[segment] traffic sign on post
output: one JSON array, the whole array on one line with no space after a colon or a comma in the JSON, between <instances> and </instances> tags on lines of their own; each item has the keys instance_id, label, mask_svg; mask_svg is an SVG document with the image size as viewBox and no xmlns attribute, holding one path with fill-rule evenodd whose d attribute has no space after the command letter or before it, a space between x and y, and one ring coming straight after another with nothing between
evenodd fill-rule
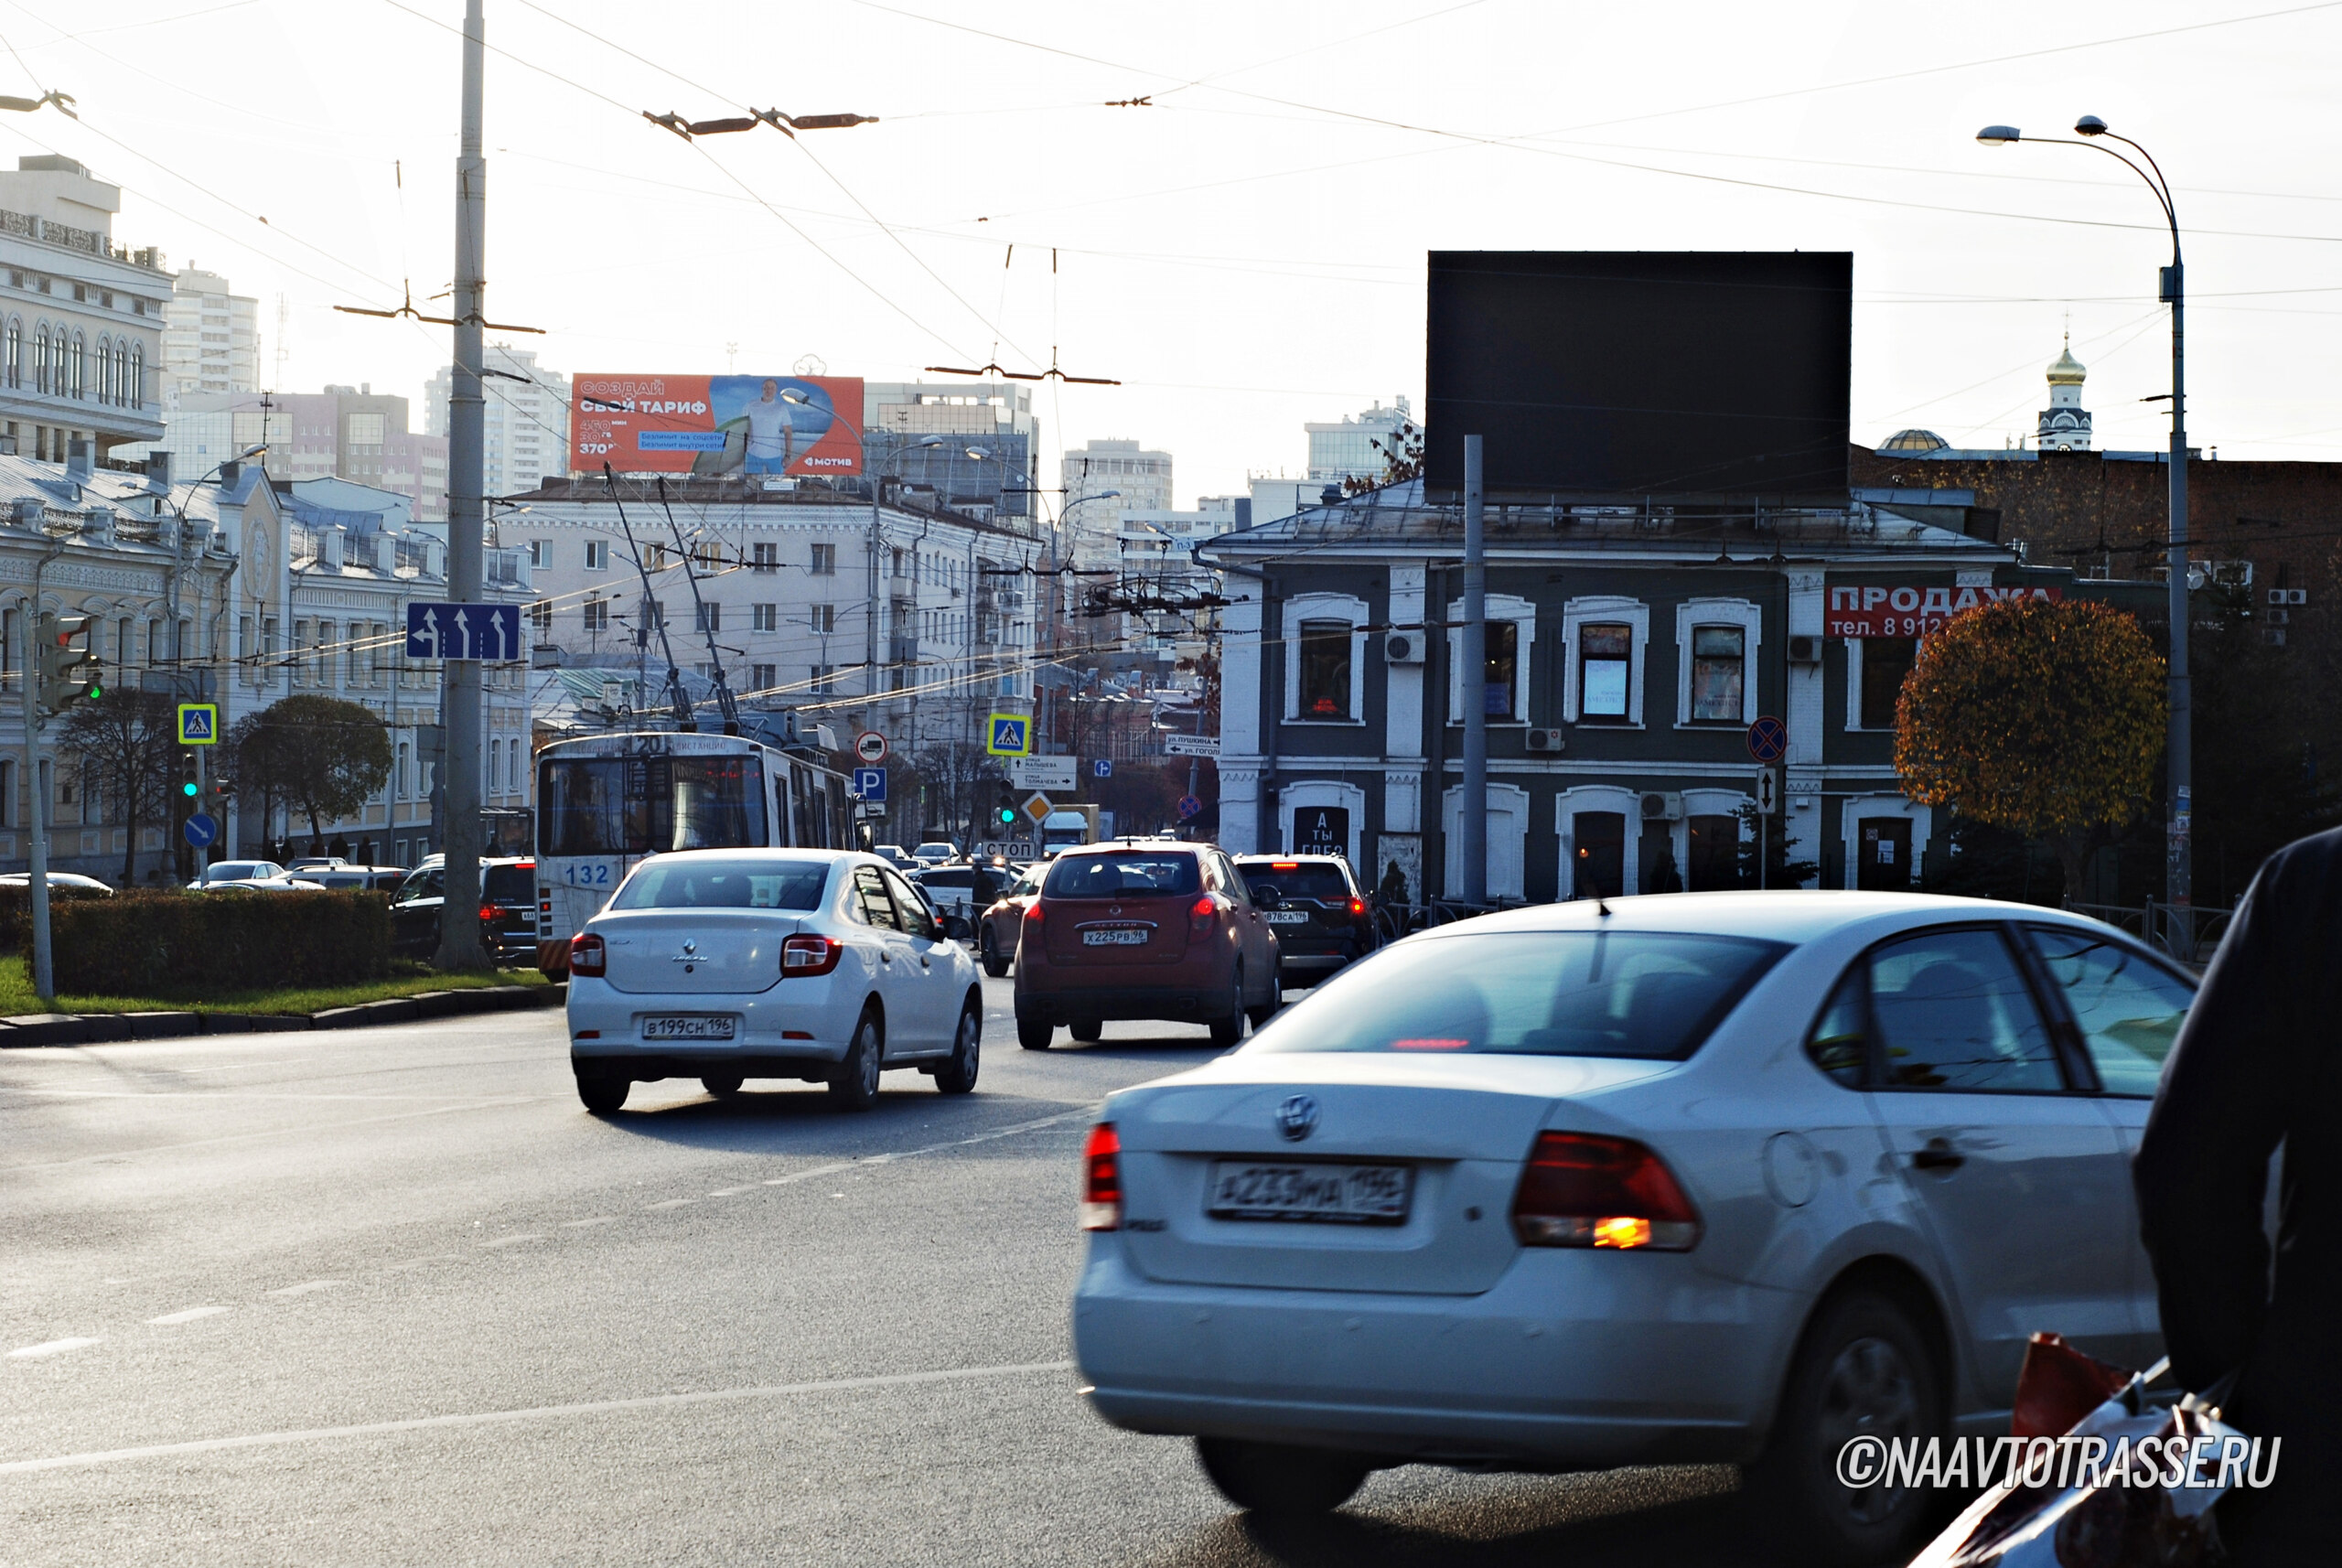
<instances>
[{"instance_id":1,"label":"traffic sign on post","mask_svg":"<svg viewBox=\"0 0 2342 1568\"><path fill-rule=\"evenodd\" d=\"M416 601L407 605L405 654L413 659L510 661L526 657L521 631L521 607L516 604L481 604Z\"/></svg>"},{"instance_id":2,"label":"traffic sign on post","mask_svg":"<svg viewBox=\"0 0 2342 1568\"><path fill-rule=\"evenodd\" d=\"M1205 757L1218 757L1219 742L1218 736L1174 735L1167 735L1165 739L1165 751L1166 755Z\"/></svg>"},{"instance_id":3,"label":"traffic sign on post","mask_svg":"<svg viewBox=\"0 0 2342 1568\"><path fill-rule=\"evenodd\" d=\"M865 767L853 769L851 793L865 804L884 804L888 799L888 774L886 768L875 767Z\"/></svg>"},{"instance_id":4,"label":"traffic sign on post","mask_svg":"<svg viewBox=\"0 0 2342 1568\"><path fill-rule=\"evenodd\" d=\"M1748 726L1746 744L1753 758L1762 764L1778 763L1785 755L1789 741L1786 726L1779 718L1768 715L1760 717Z\"/></svg>"},{"instance_id":5,"label":"traffic sign on post","mask_svg":"<svg viewBox=\"0 0 2342 1568\"><path fill-rule=\"evenodd\" d=\"M1031 723L1028 716L996 713L989 716L987 750L991 755L1025 756L1031 754Z\"/></svg>"},{"instance_id":6,"label":"traffic sign on post","mask_svg":"<svg viewBox=\"0 0 2342 1568\"><path fill-rule=\"evenodd\" d=\"M210 746L219 742L217 704L204 703L182 703L176 707L177 743L183 746Z\"/></svg>"},{"instance_id":7,"label":"traffic sign on post","mask_svg":"<svg viewBox=\"0 0 2342 1568\"><path fill-rule=\"evenodd\" d=\"M1110 758L1101 757L1092 760L1092 777L1099 779L1110 779L1112 775L1112 763Z\"/></svg>"},{"instance_id":8,"label":"traffic sign on post","mask_svg":"<svg viewBox=\"0 0 2342 1568\"><path fill-rule=\"evenodd\" d=\"M218 836L218 824L211 816L199 812L189 816L183 824L183 833L188 843L198 849L208 847Z\"/></svg>"},{"instance_id":9,"label":"traffic sign on post","mask_svg":"<svg viewBox=\"0 0 2342 1568\"><path fill-rule=\"evenodd\" d=\"M1191 794L1181 798L1177 804L1178 814L1183 821L1191 819L1200 814L1203 810L1203 802L1197 797Z\"/></svg>"},{"instance_id":10,"label":"traffic sign on post","mask_svg":"<svg viewBox=\"0 0 2342 1568\"><path fill-rule=\"evenodd\" d=\"M1757 812L1767 816L1774 814L1778 811L1778 770L1771 766L1758 769L1756 784L1756 802Z\"/></svg>"},{"instance_id":11,"label":"traffic sign on post","mask_svg":"<svg viewBox=\"0 0 2342 1568\"><path fill-rule=\"evenodd\" d=\"M1078 758L1070 756L1031 757L1011 757L1005 767L1013 784L1029 790L1071 792L1077 788Z\"/></svg>"},{"instance_id":12,"label":"traffic sign on post","mask_svg":"<svg viewBox=\"0 0 2342 1568\"><path fill-rule=\"evenodd\" d=\"M885 760L889 753L889 745L886 737L878 732L866 730L856 735L854 749L857 760L868 767L874 767Z\"/></svg>"},{"instance_id":13,"label":"traffic sign on post","mask_svg":"<svg viewBox=\"0 0 2342 1568\"><path fill-rule=\"evenodd\" d=\"M1026 818L1037 826L1043 824L1053 809L1053 803L1047 795L1036 792L1026 799L1022 803L1021 810Z\"/></svg>"}]
</instances>

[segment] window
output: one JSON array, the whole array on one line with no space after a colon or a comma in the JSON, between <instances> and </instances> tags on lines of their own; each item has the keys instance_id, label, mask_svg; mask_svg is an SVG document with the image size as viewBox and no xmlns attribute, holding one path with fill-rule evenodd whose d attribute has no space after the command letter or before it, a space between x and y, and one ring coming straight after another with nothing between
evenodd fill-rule
<instances>
[{"instance_id":1,"label":"window","mask_svg":"<svg viewBox=\"0 0 2342 1568\"><path fill-rule=\"evenodd\" d=\"M774 604L757 604L752 606L752 629L762 633L778 630L778 606Z\"/></svg>"},{"instance_id":2,"label":"window","mask_svg":"<svg viewBox=\"0 0 2342 1568\"><path fill-rule=\"evenodd\" d=\"M590 571L603 571L607 565L607 542L599 540L589 540L585 542L585 569Z\"/></svg>"},{"instance_id":3,"label":"window","mask_svg":"<svg viewBox=\"0 0 2342 1568\"><path fill-rule=\"evenodd\" d=\"M345 416L345 440L353 447L379 447L384 443L386 433L386 416L379 413L354 413Z\"/></svg>"},{"instance_id":4,"label":"window","mask_svg":"<svg viewBox=\"0 0 2342 1568\"><path fill-rule=\"evenodd\" d=\"M584 629L589 633L607 631L609 623L609 601L597 597L587 597L582 607Z\"/></svg>"},{"instance_id":5,"label":"window","mask_svg":"<svg viewBox=\"0 0 2342 1568\"><path fill-rule=\"evenodd\" d=\"M543 540L532 540L527 542L529 564L533 567L542 567L547 564L548 560L549 542Z\"/></svg>"},{"instance_id":6,"label":"window","mask_svg":"<svg viewBox=\"0 0 2342 1568\"><path fill-rule=\"evenodd\" d=\"M1691 717L1695 721L1743 723L1746 629L1737 626L1696 626L1692 630Z\"/></svg>"},{"instance_id":7,"label":"window","mask_svg":"<svg viewBox=\"0 0 2342 1568\"><path fill-rule=\"evenodd\" d=\"M1930 931L1883 945L1868 957L1871 1021L1875 1029L1875 1070L1884 1087L1971 1091L2056 1091L2063 1085L2050 1040L2015 963L1998 933L1982 928Z\"/></svg>"},{"instance_id":8,"label":"window","mask_svg":"<svg viewBox=\"0 0 2342 1568\"><path fill-rule=\"evenodd\" d=\"M809 911L819 908L831 868L827 861L727 862L718 861L653 863L628 879L612 903L613 908L761 908Z\"/></svg>"},{"instance_id":9,"label":"window","mask_svg":"<svg viewBox=\"0 0 2342 1568\"><path fill-rule=\"evenodd\" d=\"M891 549L890 577L900 579L906 575L906 559L907 552L901 548Z\"/></svg>"},{"instance_id":10,"label":"window","mask_svg":"<svg viewBox=\"0 0 2342 1568\"><path fill-rule=\"evenodd\" d=\"M750 666L750 694L768 693L779 685L777 665L767 663L757 663Z\"/></svg>"},{"instance_id":11,"label":"window","mask_svg":"<svg viewBox=\"0 0 2342 1568\"><path fill-rule=\"evenodd\" d=\"M834 575L836 572L836 545L827 542L817 542L811 546L810 574L815 575Z\"/></svg>"},{"instance_id":12,"label":"window","mask_svg":"<svg viewBox=\"0 0 2342 1568\"><path fill-rule=\"evenodd\" d=\"M833 604L817 604L811 607L811 625L813 631L820 634L831 634L836 631L836 607Z\"/></svg>"},{"instance_id":13,"label":"window","mask_svg":"<svg viewBox=\"0 0 2342 1568\"><path fill-rule=\"evenodd\" d=\"M1624 720L1628 714L1633 629L1626 624L1598 623L1583 626L1579 633L1581 715L1587 720Z\"/></svg>"},{"instance_id":14,"label":"window","mask_svg":"<svg viewBox=\"0 0 2342 1568\"><path fill-rule=\"evenodd\" d=\"M130 365L131 405L134 408L144 407L144 353L143 345L134 345L131 353Z\"/></svg>"},{"instance_id":15,"label":"window","mask_svg":"<svg viewBox=\"0 0 2342 1568\"><path fill-rule=\"evenodd\" d=\"M1686 886L1688 891L1728 890L1739 886L1739 820L1734 815L1694 815L1688 818Z\"/></svg>"},{"instance_id":16,"label":"window","mask_svg":"<svg viewBox=\"0 0 2342 1568\"><path fill-rule=\"evenodd\" d=\"M1482 705L1487 718L1510 720L1520 716L1514 712L1518 660L1519 625L1511 619L1484 623L1484 661Z\"/></svg>"},{"instance_id":17,"label":"window","mask_svg":"<svg viewBox=\"0 0 2342 1568\"><path fill-rule=\"evenodd\" d=\"M531 603L528 613L531 626L539 633L549 633L553 628L553 604L549 599Z\"/></svg>"},{"instance_id":18,"label":"window","mask_svg":"<svg viewBox=\"0 0 2342 1568\"><path fill-rule=\"evenodd\" d=\"M2074 1018L2104 1090L2114 1095L2152 1097L2157 1090L2161 1071L2194 996L2181 981L2126 946L2083 930L2036 926L2028 931Z\"/></svg>"},{"instance_id":19,"label":"window","mask_svg":"<svg viewBox=\"0 0 2342 1568\"><path fill-rule=\"evenodd\" d=\"M1353 628L1348 621L1312 620L1302 622L1297 654L1299 664L1299 703L1297 716L1305 719L1350 719Z\"/></svg>"},{"instance_id":20,"label":"window","mask_svg":"<svg viewBox=\"0 0 2342 1568\"><path fill-rule=\"evenodd\" d=\"M778 547L774 542L757 542L753 547L753 570L759 574L770 574L778 570Z\"/></svg>"},{"instance_id":21,"label":"window","mask_svg":"<svg viewBox=\"0 0 2342 1568\"><path fill-rule=\"evenodd\" d=\"M811 666L811 689L815 693L829 693L834 692L834 677L836 666L828 664L816 664Z\"/></svg>"},{"instance_id":22,"label":"window","mask_svg":"<svg viewBox=\"0 0 2342 1568\"><path fill-rule=\"evenodd\" d=\"M876 866L865 865L854 868L854 897L848 902L848 912L857 917L863 923L882 930L898 929L895 910L885 882Z\"/></svg>"},{"instance_id":23,"label":"window","mask_svg":"<svg viewBox=\"0 0 2342 1568\"><path fill-rule=\"evenodd\" d=\"M701 634L721 632L722 604L700 602L695 607L695 630Z\"/></svg>"},{"instance_id":24,"label":"window","mask_svg":"<svg viewBox=\"0 0 2342 1568\"><path fill-rule=\"evenodd\" d=\"M5 330L5 343L0 345L0 377L10 389L23 385L23 325L20 318L10 317Z\"/></svg>"},{"instance_id":25,"label":"window","mask_svg":"<svg viewBox=\"0 0 2342 1568\"><path fill-rule=\"evenodd\" d=\"M644 601L643 609L643 629L648 630L662 629L665 626L663 601L654 598Z\"/></svg>"},{"instance_id":26,"label":"window","mask_svg":"<svg viewBox=\"0 0 2342 1568\"><path fill-rule=\"evenodd\" d=\"M1860 727L1892 730L1896 725L1897 705L1902 686L1916 660L1917 639L1874 638L1862 639L1860 658Z\"/></svg>"}]
</instances>

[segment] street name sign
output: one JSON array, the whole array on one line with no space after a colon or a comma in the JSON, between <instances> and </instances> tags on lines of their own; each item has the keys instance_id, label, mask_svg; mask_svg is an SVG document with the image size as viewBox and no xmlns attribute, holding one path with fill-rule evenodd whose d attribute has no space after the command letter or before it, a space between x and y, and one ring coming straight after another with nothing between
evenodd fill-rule
<instances>
[{"instance_id":1,"label":"street name sign","mask_svg":"<svg viewBox=\"0 0 2342 1568\"><path fill-rule=\"evenodd\" d=\"M1012 782L1028 790L1070 792L1076 789L1079 758L1069 756L1028 756L1011 758L1006 766Z\"/></svg>"},{"instance_id":2,"label":"street name sign","mask_svg":"<svg viewBox=\"0 0 2342 1568\"><path fill-rule=\"evenodd\" d=\"M1219 736L1170 735L1164 739L1166 755L1216 758L1219 752Z\"/></svg>"},{"instance_id":3,"label":"street name sign","mask_svg":"<svg viewBox=\"0 0 2342 1568\"><path fill-rule=\"evenodd\" d=\"M407 607L405 656L415 659L507 661L520 660L527 653L521 633L521 607L515 604L481 604L438 602L411 602Z\"/></svg>"}]
</instances>

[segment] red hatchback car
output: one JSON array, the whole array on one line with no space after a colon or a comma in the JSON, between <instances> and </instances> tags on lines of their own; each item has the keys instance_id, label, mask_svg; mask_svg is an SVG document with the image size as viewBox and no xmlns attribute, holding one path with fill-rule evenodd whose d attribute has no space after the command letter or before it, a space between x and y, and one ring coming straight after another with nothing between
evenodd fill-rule
<instances>
[{"instance_id":1,"label":"red hatchback car","mask_svg":"<svg viewBox=\"0 0 2342 1568\"><path fill-rule=\"evenodd\" d=\"M1163 1019L1206 1023L1215 1045L1230 1046L1241 1037L1247 1016L1257 1026L1281 1006L1278 941L1230 858L1211 845L1127 842L1069 848L1058 855L1023 916L1016 953L1015 1000L1019 1044L1028 1049L1047 1049L1057 1024L1066 1024L1076 1041L1096 1041L1109 1019Z\"/></svg>"}]
</instances>

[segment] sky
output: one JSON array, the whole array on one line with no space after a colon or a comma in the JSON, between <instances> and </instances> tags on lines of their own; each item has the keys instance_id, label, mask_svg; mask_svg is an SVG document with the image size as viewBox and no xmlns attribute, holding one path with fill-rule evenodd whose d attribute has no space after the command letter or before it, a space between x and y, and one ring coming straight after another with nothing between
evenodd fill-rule
<instances>
[{"instance_id":1,"label":"sky","mask_svg":"<svg viewBox=\"0 0 2342 1568\"><path fill-rule=\"evenodd\" d=\"M1119 387L1039 385L1045 449L1126 436L1174 454L1178 503L1306 466L1303 426L1423 391L1424 253L1443 249L1850 250L1856 259L1851 431L1864 445L1918 424L1966 446L2003 447L2047 404L2043 372L2069 329L2102 448L2165 446L2171 338L2154 288L2170 241L2150 190L2111 159L2075 145L1979 146L1984 124L2057 135L2088 113L2146 146L2174 182L2187 256L2189 440L2227 458L2342 460L2342 3L2203 5L1578 4L1578 0L1353 0L1349 5L792 0L768 5L487 0L488 317L544 332L507 338L561 371L783 372L812 356L832 374L906 381L938 364L1112 377ZM63 152L125 191L113 238L218 272L261 302L263 384L293 392L355 382L414 397L449 351L446 329L336 314L333 306L435 302L451 277L461 0L0 0L0 92L70 91L82 116L0 114L0 157ZM708 119L765 108L878 116L853 129L677 138L642 113Z\"/></svg>"}]
</instances>

